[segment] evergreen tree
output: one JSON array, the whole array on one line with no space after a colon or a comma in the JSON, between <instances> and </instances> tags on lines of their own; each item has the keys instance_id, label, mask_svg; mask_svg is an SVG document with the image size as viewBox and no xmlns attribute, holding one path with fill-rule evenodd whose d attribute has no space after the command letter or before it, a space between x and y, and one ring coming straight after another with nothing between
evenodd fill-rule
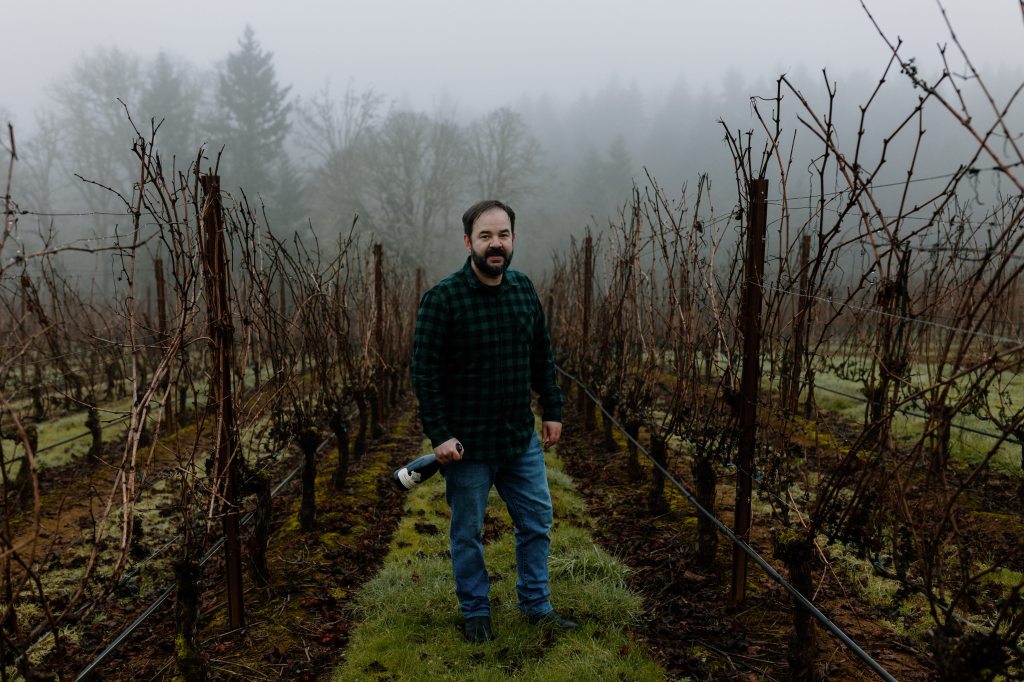
<instances>
[{"instance_id":1,"label":"evergreen tree","mask_svg":"<svg viewBox=\"0 0 1024 682\"><path fill-rule=\"evenodd\" d=\"M295 232L305 235L310 227L310 213L306 208L305 200L307 193L304 174L287 155L282 155L279 162L273 165L270 176L271 188L263 195L268 219L276 235L289 235Z\"/></svg>"},{"instance_id":2,"label":"evergreen tree","mask_svg":"<svg viewBox=\"0 0 1024 682\"><path fill-rule=\"evenodd\" d=\"M258 192L271 192L273 179L277 176L274 167L284 159L283 143L289 129L289 113L292 105L286 101L291 87L282 87L278 84L273 63L273 53L262 49L256 40L252 28L247 26L239 43L239 50L228 55L223 71L219 75L216 99L218 119L210 125L213 136L214 150L224 144L224 154L221 165L221 174L225 176L222 186L229 188L241 187L252 202Z\"/></svg>"}]
</instances>

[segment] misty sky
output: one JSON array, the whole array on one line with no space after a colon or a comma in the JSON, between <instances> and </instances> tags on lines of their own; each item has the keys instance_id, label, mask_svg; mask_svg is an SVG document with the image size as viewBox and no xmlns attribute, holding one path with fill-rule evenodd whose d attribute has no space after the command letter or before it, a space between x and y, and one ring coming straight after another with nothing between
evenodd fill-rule
<instances>
[{"instance_id":1,"label":"misty sky","mask_svg":"<svg viewBox=\"0 0 1024 682\"><path fill-rule=\"evenodd\" d=\"M816 72L825 65L838 77L856 70L878 75L887 60L886 50L857 0L748 0L691 2L682 0L524 0L513 4L472 0L404 0L180 1L159 3L118 0L2 0L4 56L0 102L21 128L32 128L32 112L47 104L46 87L67 72L75 57L99 45L114 46L146 58L165 48L202 68L212 67L234 48L246 23L251 24L261 45L274 52L279 82L293 85L295 94L311 94L329 80L338 91L351 82L423 109L455 105L461 113L471 114L515 101L525 93L572 97L616 79L648 91L666 90L681 77L693 88L713 87L732 68L748 83L802 67ZM949 15L977 67L1019 66L1024 63L1021 11L1017 0L945 0ZM949 40L935 0L868 0L868 7L891 36L900 35L925 67L936 64L936 43Z\"/></svg>"}]
</instances>

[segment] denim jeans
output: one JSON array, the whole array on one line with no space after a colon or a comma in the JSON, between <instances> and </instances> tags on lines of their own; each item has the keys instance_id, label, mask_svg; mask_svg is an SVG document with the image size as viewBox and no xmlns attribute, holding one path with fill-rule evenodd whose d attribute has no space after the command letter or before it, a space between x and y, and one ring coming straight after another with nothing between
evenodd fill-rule
<instances>
[{"instance_id":1,"label":"denim jeans","mask_svg":"<svg viewBox=\"0 0 1024 682\"><path fill-rule=\"evenodd\" d=\"M449 464L441 469L446 481L446 499L451 511L450 537L452 562L457 594L464 618L490 615L489 579L484 560L482 537L485 510L491 485L496 488L507 507L515 528L517 580L516 586L520 610L527 615L544 615L552 610L549 600L548 569L552 507L543 454L538 438L534 434L526 451L516 458L503 462L469 461L463 460Z\"/></svg>"}]
</instances>

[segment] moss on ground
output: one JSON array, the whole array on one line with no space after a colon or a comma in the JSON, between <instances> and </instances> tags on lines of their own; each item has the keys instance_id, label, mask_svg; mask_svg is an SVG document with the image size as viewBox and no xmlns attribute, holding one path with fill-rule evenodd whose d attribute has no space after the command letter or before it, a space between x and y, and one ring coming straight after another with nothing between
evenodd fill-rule
<instances>
[{"instance_id":1,"label":"moss on ground","mask_svg":"<svg viewBox=\"0 0 1024 682\"><path fill-rule=\"evenodd\" d=\"M329 555L345 548L357 549L369 530L352 510L374 497L381 477L389 473L389 458L407 431L408 419L402 419L389 427L389 442L376 443L356 467L354 461L344 488L339 490L334 487L333 476L337 460L337 450L333 447L318 457L316 483L316 531L303 533L299 520L301 497L297 490L291 497L287 513L280 527L274 531L268 554L272 584L271 592L280 593L277 597L258 601L253 610L252 622L258 624L248 629L246 661L253 665L266 660L270 651L285 652L304 649L301 633L314 617L315 600L323 597L347 600L349 589L322 584L319 595L308 594L298 583L329 581L324 572L334 563ZM217 610L206 630L214 630L225 627L226 611L222 608ZM288 572L296 570L302 577L288 578ZM287 593L294 590L297 598L288 598ZM281 586L294 580L288 589Z\"/></svg>"},{"instance_id":2,"label":"moss on ground","mask_svg":"<svg viewBox=\"0 0 1024 682\"><path fill-rule=\"evenodd\" d=\"M49 419L37 425L39 453L35 462L36 470L61 466L86 455L92 445L85 422L88 416L87 410ZM100 418L104 422L103 433L104 442L116 441L124 437L127 426L127 420L114 424L106 424L107 421L115 418L130 408L130 400L104 406L105 411ZM14 460L8 468L8 476L16 476L20 467L23 443L19 440L3 439L3 447L9 458ZM61 445L56 444L73 437L83 435L81 437Z\"/></svg>"},{"instance_id":3,"label":"moss on ground","mask_svg":"<svg viewBox=\"0 0 1024 682\"><path fill-rule=\"evenodd\" d=\"M819 410L847 419L854 423L863 423L865 407L864 402L828 392L829 389L860 397L863 386L860 382L843 379L828 371L819 369L815 375L816 386L827 389L814 393ZM993 438L953 428L951 432L950 449L953 458L963 466L975 466L998 444ZM1020 465L1021 447L1013 443L1007 442L999 445L988 464L992 469L1012 478L1019 478L1024 475ZM925 418L898 413L892 419L892 432L897 441L913 442L920 438L925 426ZM990 422L978 416L969 414L958 414L954 422L966 427L994 433L1000 430ZM1011 403L1021 404L1024 400L1024 390L1019 379L1013 377L1004 388L1004 394ZM920 367L914 376L918 378L915 384L921 387L925 384L920 380L921 372ZM997 407L993 397L992 408ZM911 407L911 411L920 411Z\"/></svg>"},{"instance_id":4,"label":"moss on ground","mask_svg":"<svg viewBox=\"0 0 1024 682\"><path fill-rule=\"evenodd\" d=\"M550 566L552 599L558 609L579 619L583 627L575 633L553 632L530 625L516 608L514 543L511 521L498 495L492 491L489 512L502 533L487 543L486 554L492 582L492 612L497 640L478 646L465 641L456 626L461 622L448 556L447 515L442 477L435 477L408 495L406 515L395 534L384 568L360 593L357 606L363 622L352 634L344 663L334 672L333 680L620 680L662 680L665 673L629 635L629 628L642 611L641 599L626 589L626 568L595 545L586 529L580 526L586 510L556 455L548 453L549 477L556 519L552 535Z\"/></svg>"}]
</instances>

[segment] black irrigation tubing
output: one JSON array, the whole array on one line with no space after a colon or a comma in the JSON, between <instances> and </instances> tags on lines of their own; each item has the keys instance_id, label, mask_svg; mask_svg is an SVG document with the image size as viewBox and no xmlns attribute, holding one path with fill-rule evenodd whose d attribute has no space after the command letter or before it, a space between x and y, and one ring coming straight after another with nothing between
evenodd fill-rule
<instances>
[{"instance_id":1,"label":"black irrigation tubing","mask_svg":"<svg viewBox=\"0 0 1024 682\"><path fill-rule=\"evenodd\" d=\"M138 492L146 490L163 480L167 479L175 473L175 469L171 469L163 474L147 480L145 471L140 471L136 473L140 478L141 487ZM84 432L60 442L49 445L36 451L36 454L44 451L86 436L91 434L91 432ZM117 423L129 418L132 415L123 415L123 416L104 422L105 427ZM10 460L4 464L7 464L14 460ZM105 462L108 466L112 466Z\"/></svg>"},{"instance_id":2,"label":"black irrigation tubing","mask_svg":"<svg viewBox=\"0 0 1024 682\"><path fill-rule=\"evenodd\" d=\"M144 566L161 554L181 537L179 533L162 546L154 551L144 559L133 565L118 582L118 587L128 584L141 570ZM136 493L139 494L160 482L169 478L178 472L172 468L163 474L147 481L143 477L142 486ZM48 630L26 649L30 650L50 634ZM276 493L280 487L294 476L294 471L288 478L272 491L272 495ZM85 604L74 615L80 615L89 604ZM243 523L247 522L251 512L243 519ZM280 455L280 451L274 454L275 458ZM328 442L324 441L321 445L320 449ZM265 470L269 464L259 471Z\"/></svg>"},{"instance_id":3,"label":"black irrigation tubing","mask_svg":"<svg viewBox=\"0 0 1024 682\"><path fill-rule=\"evenodd\" d=\"M37 449L35 454L41 453L87 436L91 434L91 431L86 431L84 432L61 441ZM115 418L104 423L104 426L112 425L128 419L130 415L123 415L123 416Z\"/></svg>"},{"instance_id":4,"label":"black irrigation tubing","mask_svg":"<svg viewBox=\"0 0 1024 682\"><path fill-rule=\"evenodd\" d=\"M55 443L50 444L44 447L37 449L34 454L38 454L85 437L91 434L91 431L86 431L76 435ZM123 421L129 418L132 415L123 415L120 417L114 418L103 422L103 426L109 426Z\"/></svg>"},{"instance_id":5,"label":"black irrigation tubing","mask_svg":"<svg viewBox=\"0 0 1024 682\"><path fill-rule=\"evenodd\" d=\"M655 460L643 446L629 435L624 428L603 406L600 400L577 378L556 365L556 369L579 386L602 412L650 461L653 466L657 467L699 513L712 522L719 530L752 559L776 582L783 588L827 629L880 677L888 682L896 682L894 677L888 672L827 617L810 601L788 582L749 545L734 534L732 530L714 515L707 511L683 485L664 467Z\"/></svg>"},{"instance_id":6,"label":"black irrigation tubing","mask_svg":"<svg viewBox=\"0 0 1024 682\"><path fill-rule=\"evenodd\" d=\"M989 438L1019 445L1024 445L1024 441L1008 434L1000 434L986 431L954 422L950 422L951 427L964 431ZM815 386L813 390L820 390L851 399L864 403L871 402L864 396L860 396L821 386ZM917 418L928 419L928 415L901 408L895 408L894 411L908 416Z\"/></svg>"},{"instance_id":7,"label":"black irrigation tubing","mask_svg":"<svg viewBox=\"0 0 1024 682\"><path fill-rule=\"evenodd\" d=\"M114 651L150 616L173 594L175 586L171 585L164 590L149 607L107 645L100 654L87 665L75 678L75 682L79 682L88 678L101 663ZM200 566L204 565L220 548L225 541L222 536L213 544L201 558L199 562ZM276 486L271 490L271 497L275 495L301 470L303 465L299 464ZM256 512L250 510L240 521L240 526L246 525ZM322 451L331 440L326 438L317 448L318 453Z\"/></svg>"},{"instance_id":8,"label":"black irrigation tubing","mask_svg":"<svg viewBox=\"0 0 1024 682\"><path fill-rule=\"evenodd\" d=\"M86 431L70 437L69 437L61 441L37 449L33 454L35 455L55 448L85 437L91 434L91 431ZM130 415L125 415L107 421L102 425L109 426L128 419Z\"/></svg>"},{"instance_id":9,"label":"black irrigation tubing","mask_svg":"<svg viewBox=\"0 0 1024 682\"><path fill-rule=\"evenodd\" d=\"M180 533L148 556L132 566L119 581L119 586L126 584L140 572L143 567L165 551L170 546L181 537ZM143 491L176 474L178 470L172 468L163 474L145 482ZM273 460L257 471L256 474L262 473L281 457L282 451L278 451L272 454ZM286 483L294 476L294 472L271 491L272 496ZM329 440L325 440L318 446L317 453L321 452ZM241 523L248 521L246 516Z\"/></svg>"}]
</instances>

